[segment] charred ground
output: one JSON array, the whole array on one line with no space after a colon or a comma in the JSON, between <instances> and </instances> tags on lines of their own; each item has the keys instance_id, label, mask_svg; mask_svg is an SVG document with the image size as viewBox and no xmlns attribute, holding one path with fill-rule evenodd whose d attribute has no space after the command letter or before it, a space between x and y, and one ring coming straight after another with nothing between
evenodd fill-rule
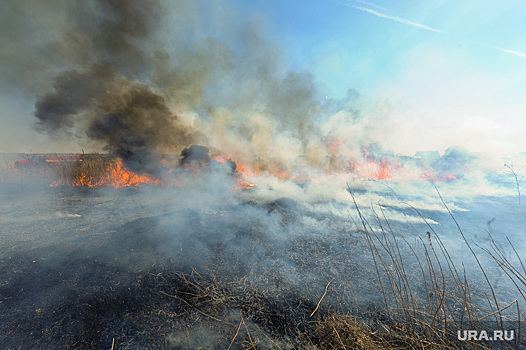
<instances>
[{"instance_id":1,"label":"charred ground","mask_svg":"<svg viewBox=\"0 0 526 350\"><path fill-rule=\"evenodd\" d=\"M382 250L381 242L391 247L402 238L417 242L419 256L432 255L425 224L383 222L397 227L392 238L384 238L372 244L371 237L379 225L364 234L352 205L331 201L304 203L286 197L258 202L232 190L232 173L219 174L212 169L200 173L189 186L170 188L152 185L116 189L105 187L50 187L42 182L25 186L31 178L3 183L0 216L3 238L0 244L0 340L7 349L56 348L130 349L265 348L343 349L348 348L455 348L458 344L437 334L426 335L426 329L411 323L404 324L385 308L385 299L395 307L401 301L389 291L385 269L397 269L396 249L384 254L385 266L373 258L374 249ZM456 290L455 281L448 281L447 286L434 285L431 294L423 282L418 263L401 244L400 251L407 285L399 288L410 288L422 310L440 304L436 292ZM486 270L500 298L508 304L518 294L508 287L494 264ZM478 279L469 282L472 289L484 290L484 284ZM481 294L473 293L471 303L486 303ZM459 294L448 295L454 310ZM445 221L447 214L434 213L434 219ZM432 212L422 211L427 218ZM389 262L389 253L396 257ZM391 190L385 196L395 196ZM468 222L476 220L467 215Z\"/></svg>"},{"instance_id":2,"label":"charred ground","mask_svg":"<svg viewBox=\"0 0 526 350\"><path fill-rule=\"evenodd\" d=\"M143 201L162 194L160 189L135 189L109 190L61 188L27 193L12 193L3 197L3 235L1 272L2 343L9 348L111 348L113 344L122 348L194 348L200 344L205 347L222 348L232 340L241 319L248 329L239 334L234 346L242 349L250 337L263 348L273 348L272 342L283 344L315 341L314 322L323 312L321 308L315 317L309 318L324 287L312 277L302 277L308 271L317 274L327 272L324 261L336 247L314 234L298 233L298 239L283 245L284 237L274 237L265 219L256 215L270 215L279 231L287 227L293 201L281 200L259 208L254 203L238 203L216 207L212 213L186 208L168 208L161 204L156 208ZM254 215L253 220L233 220L244 213ZM352 244L348 235L342 241ZM352 271L359 273L357 267L347 267Z\"/></svg>"}]
</instances>

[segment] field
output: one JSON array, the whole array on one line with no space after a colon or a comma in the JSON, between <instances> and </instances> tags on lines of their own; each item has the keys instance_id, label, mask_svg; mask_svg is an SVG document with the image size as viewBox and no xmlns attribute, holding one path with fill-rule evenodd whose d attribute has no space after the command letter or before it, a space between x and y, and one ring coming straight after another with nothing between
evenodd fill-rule
<instances>
[{"instance_id":1,"label":"field","mask_svg":"<svg viewBox=\"0 0 526 350\"><path fill-rule=\"evenodd\" d=\"M517 340L506 342L458 341L457 329L520 329L524 301L525 274L519 257L524 255L523 213L516 196L473 196L463 202L451 202L443 191L438 192L428 183L425 188L433 204L402 187L388 183L349 184L332 200L329 195L307 200L289 192L289 196L270 195L267 187L233 190L234 180L212 170L185 180L185 186L168 187L151 184L125 188L65 186L50 187L48 175L20 172L5 165L0 194L0 221L3 233L0 248L0 341L5 349L281 349L434 349L523 347ZM306 192L316 189L311 184L294 185Z\"/></svg>"}]
</instances>

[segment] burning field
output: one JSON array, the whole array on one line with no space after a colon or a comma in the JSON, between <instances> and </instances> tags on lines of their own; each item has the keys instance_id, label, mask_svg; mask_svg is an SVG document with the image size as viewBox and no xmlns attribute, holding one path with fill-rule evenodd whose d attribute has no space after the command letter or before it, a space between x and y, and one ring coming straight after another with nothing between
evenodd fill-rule
<instances>
[{"instance_id":1,"label":"burning field","mask_svg":"<svg viewBox=\"0 0 526 350\"><path fill-rule=\"evenodd\" d=\"M360 97L353 89L342 99L324 97L313 74L289 68L283 48L268 38L261 17L244 19L223 2L93 0L80 2L50 1L48 6L19 1L5 5L24 19L11 25L36 42L23 50L36 50L38 60L28 62L24 56L10 55L11 79L20 80L20 100L31 100L34 129L73 153L0 154L0 345L6 349L388 349L525 348L522 321L526 304L526 271L523 265L525 229L521 169L510 164L526 164L524 157L497 159L456 146L408 155L396 154L379 141L373 125L383 122L361 105ZM32 20L50 37L44 43L33 37ZM502 340L483 338L481 331L501 332ZM25 83L27 67L34 67L35 76Z\"/></svg>"},{"instance_id":2,"label":"burning field","mask_svg":"<svg viewBox=\"0 0 526 350\"><path fill-rule=\"evenodd\" d=\"M173 349L220 348L339 348L458 348L456 330L487 321L496 328L495 314L504 319L506 329L517 329L516 315L523 306L523 274L517 264L523 240L514 230L521 225L517 196L486 195L469 202L456 191L462 180L444 180L434 184L463 201L463 208L452 202L443 203L428 181L399 182L380 179L358 180L359 173L335 174L327 169L312 178L257 171L236 163L230 156L213 156L205 146L192 146L178 155L162 156L156 174L137 173L123 166L123 160L110 155L88 154L78 156L77 161L50 165L11 162L18 156L4 157L1 216L3 231L1 248L2 342L6 348L160 348Z\"/></svg>"}]
</instances>

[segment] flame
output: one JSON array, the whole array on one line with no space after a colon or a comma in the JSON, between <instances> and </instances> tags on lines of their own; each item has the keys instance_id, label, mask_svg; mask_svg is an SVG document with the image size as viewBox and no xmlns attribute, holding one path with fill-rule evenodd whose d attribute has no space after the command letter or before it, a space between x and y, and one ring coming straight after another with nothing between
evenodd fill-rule
<instances>
[{"instance_id":1,"label":"flame","mask_svg":"<svg viewBox=\"0 0 526 350\"><path fill-rule=\"evenodd\" d=\"M79 187L112 187L116 188L129 187L136 187L145 184L149 184L159 186L184 186L185 184L179 180L172 177L162 180L153 176L135 173L123 166L122 160L118 160L109 165L99 177L85 172L80 172L71 177L60 176L59 180L49 185L52 187L64 186ZM260 169L255 170L251 169L246 163L239 162L234 171L234 178L236 182L234 189L253 189L255 184L246 180L245 177L258 173ZM190 164L185 164L184 167L192 172L194 176L198 175L201 169L205 164L197 162ZM220 155L214 158L217 162L224 163L231 161L231 157L227 155L225 156ZM167 167L168 174L170 172L169 166L166 159L162 159L160 163Z\"/></svg>"},{"instance_id":2,"label":"flame","mask_svg":"<svg viewBox=\"0 0 526 350\"><path fill-rule=\"evenodd\" d=\"M231 159L232 158L228 155L224 156L223 155L219 155L213 158L215 159L215 160L221 163L225 163Z\"/></svg>"},{"instance_id":3,"label":"flame","mask_svg":"<svg viewBox=\"0 0 526 350\"><path fill-rule=\"evenodd\" d=\"M362 146L359 150L354 150L352 146L347 142L332 136L326 143L327 155L327 159L324 170L328 174L332 174L336 175L343 174L349 174L355 179L372 179L381 181L392 179L392 173L395 167L387 158L376 155L366 147Z\"/></svg>"},{"instance_id":4,"label":"flame","mask_svg":"<svg viewBox=\"0 0 526 350\"><path fill-rule=\"evenodd\" d=\"M291 177L286 173L282 171L277 174L277 177L281 180L290 179Z\"/></svg>"},{"instance_id":5,"label":"flame","mask_svg":"<svg viewBox=\"0 0 526 350\"><path fill-rule=\"evenodd\" d=\"M237 177L236 180L236 184L234 187L234 189L245 189L245 190L249 189L253 189L256 187L253 183L246 181L242 178L241 177Z\"/></svg>"},{"instance_id":6,"label":"flame","mask_svg":"<svg viewBox=\"0 0 526 350\"><path fill-rule=\"evenodd\" d=\"M342 144L342 143L339 139L335 138L331 138L327 143L327 148L333 156L334 155L340 155L341 152L340 148Z\"/></svg>"},{"instance_id":7,"label":"flame","mask_svg":"<svg viewBox=\"0 0 526 350\"><path fill-rule=\"evenodd\" d=\"M326 181L328 175L338 176L342 175L348 177L349 181L362 180L393 181L454 181L462 178L462 174L453 174L433 169L412 161L407 157L403 158L392 155L379 155L375 151L362 146L359 150L346 142L333 138L326 142L326 159L315 168L309 166L301 167L301 159L290 168L277 159L259 157L254 157L248 161L234 161L233 156L221 154L211 157L215 162L231 166L230 170L235 182L233 189L238 190L254 189L258 180L270 177L282 181L292 181L297 183ZM187 169L189 174L199 176L201 170L208 165L210 161L197 161L186 164L181 167L178 159L165 155L160 162L167 169L162 179L154 176L136 173L124 167L122 161L116 161L107 166L103 174L97 175L85 170L69 177L64 176L50 185L54 187L61 186L94 187L107 186L118 188L125 187L135 187L144 184L150 184L158 186L186 186L178 178L178 169ZM419 167L415 173L415 165ZM407 164L405 158L409 159Z\"/></svg>"},{"instance_id":8,"label":"flame","mask_svg":"<svg viewBox=\"0 0 526 350\"><path fill-rule=\"evenodd\" d=\"M422 180L427 181L435 182L439 181L443 181L450 182L458 179L458 177L450 173L439 174L434 171L430 170L424 170L422 176Z\"/></svg>"},{"instance_id":9,"label":"flame","mask_svg":"<svg viewBox=\"0 0 526 350\"><path fill-rule=\"evenodd\" d=\"M259 172L259 168L256 168L256 171L252 170L246 163L240 162L237 162L235 171L234 169L236 185L233 187L236 189L251 189L255 188L255 184L245 180L245 177L257 175L255 174ZM230 156L226 156L226 159L230 159Z\"/></svg>"},{"instance_id":10,"label":"flame","mask_svg":"<svg viewBox=\"0 0 526 350\"><path fill-rule=\"evenodd\" d=\"M235 172L242 175L246 177L251 176L255 176L260 174L260 170L259 167L252 168L252 167L247 164L243 162L237 162Z\"/></svg>"},{"instance_id":11,"label":"flame","mask_svg":"<svg viewBox=\"0 0 526 350\"><path fill-rule=\"evenodd\" d=\"M150 175L138 174L124 167L122 161L118 160L111 164L104 170L100 176L95 176L82 172L75 174L72 178L63 176L57 181L49 185L52 187L64 186L79 187L112 187L116 188L131 187L136 187L145 184L149 184L159 186L185 186L185 184L176 178L172 178L163 180ZM245 180L245 176L253 175L257 173L244 163L238 163L234 173L236 184L233 189L251 189L255 188L255 184ZM194 164L186 164L184 167L192 172L194 176L198 175L203 164L196 163ZM225 163L232 158L228 156L217 156L213 159L221 163ZM161 163L169 168L166 159L162 159Z\"/></svg>"},{"instance_id":12,"label":"flame","mask_svg":"<svg viewBox=\"0 0 526 350\"><path fill-rule=\"evenodd\" d=\"M389 180L391 177L389 170L389 163L385 160L383 160L378 163L378 169L375 175L374 176L376 180Z\"/></svg>"},{"instance_id":13,"label":"flame","mask_svg":"<svg viewBox=\"0 0 526 350\"><path fill-rule=\"evenodd\" d=\"M116 188L129 187L136 187L143 184L163 185L162 180L150 176L137 174L122 166L122 161L118 160L108 166L101 176L97 177L81 172L77 174L71 179L61 177L58 181L51 184L51 187L63 186L86 187L96 187L107 186Z\"/></svg>"}]
</instances>

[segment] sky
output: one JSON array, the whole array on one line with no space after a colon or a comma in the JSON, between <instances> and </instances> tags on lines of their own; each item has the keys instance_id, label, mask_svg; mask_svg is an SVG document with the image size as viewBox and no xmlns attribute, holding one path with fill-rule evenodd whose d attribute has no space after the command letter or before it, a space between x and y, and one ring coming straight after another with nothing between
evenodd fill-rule
<instances>
[{"instance_id":1,"label":"sky","mask_svg":"<svg viewBox=\"0 0 526 350\"><path fill-rule=\"evenodd\" d=\"M492 1L347 1L341 0L311 1L260 1L252 1L247 10L259 10L272 19L275 33L284 43L296 68L312 71L328 97L341 98L348 89L355 89L365 102L361 107L376 121L375 115L388 114L381 123L377 123L379 141L396 152L410 155L413 150L443 150L449 146L462 146L473 152L510 153L526 151L526 98L526 39L523 34L526 3L519 1L496 2Z\"/></svg>"},{"instance_id":2,"label":"sky","mask_svg":"<svg viewBox=\"0 0 526 350\"><path fill-rule=\"evenodd\" d=\"M245 21L260 20L266 37L280 47L290 69L311 74L316 85L320 104L352 97L362 117L362 125L382 147L397 154L411 155L418 151L434 150L443 151L452 146L461 146L472 152L511 154L526 151L526 40L523 34L526 5L523 1L426 1L406 0L400 1L292 0L226 0L220 3L232 14L217 16L218 6L215 1L201 1L196 14L222 22L218 27L228 27L230 18ZM35 129L35 101L48 90L54 74L62 69L60 60L54 60L53 45L65 35L61 28L65 18L60 12L60 1L45 4L28 0L24 6L15 6L16 0L10 0L0 5L0 44L6 49L0 56L0 103L1 107L0 152L44 152L77 151L90 145L69 137L51 137Z\"/></svg>"}]
</instances>

